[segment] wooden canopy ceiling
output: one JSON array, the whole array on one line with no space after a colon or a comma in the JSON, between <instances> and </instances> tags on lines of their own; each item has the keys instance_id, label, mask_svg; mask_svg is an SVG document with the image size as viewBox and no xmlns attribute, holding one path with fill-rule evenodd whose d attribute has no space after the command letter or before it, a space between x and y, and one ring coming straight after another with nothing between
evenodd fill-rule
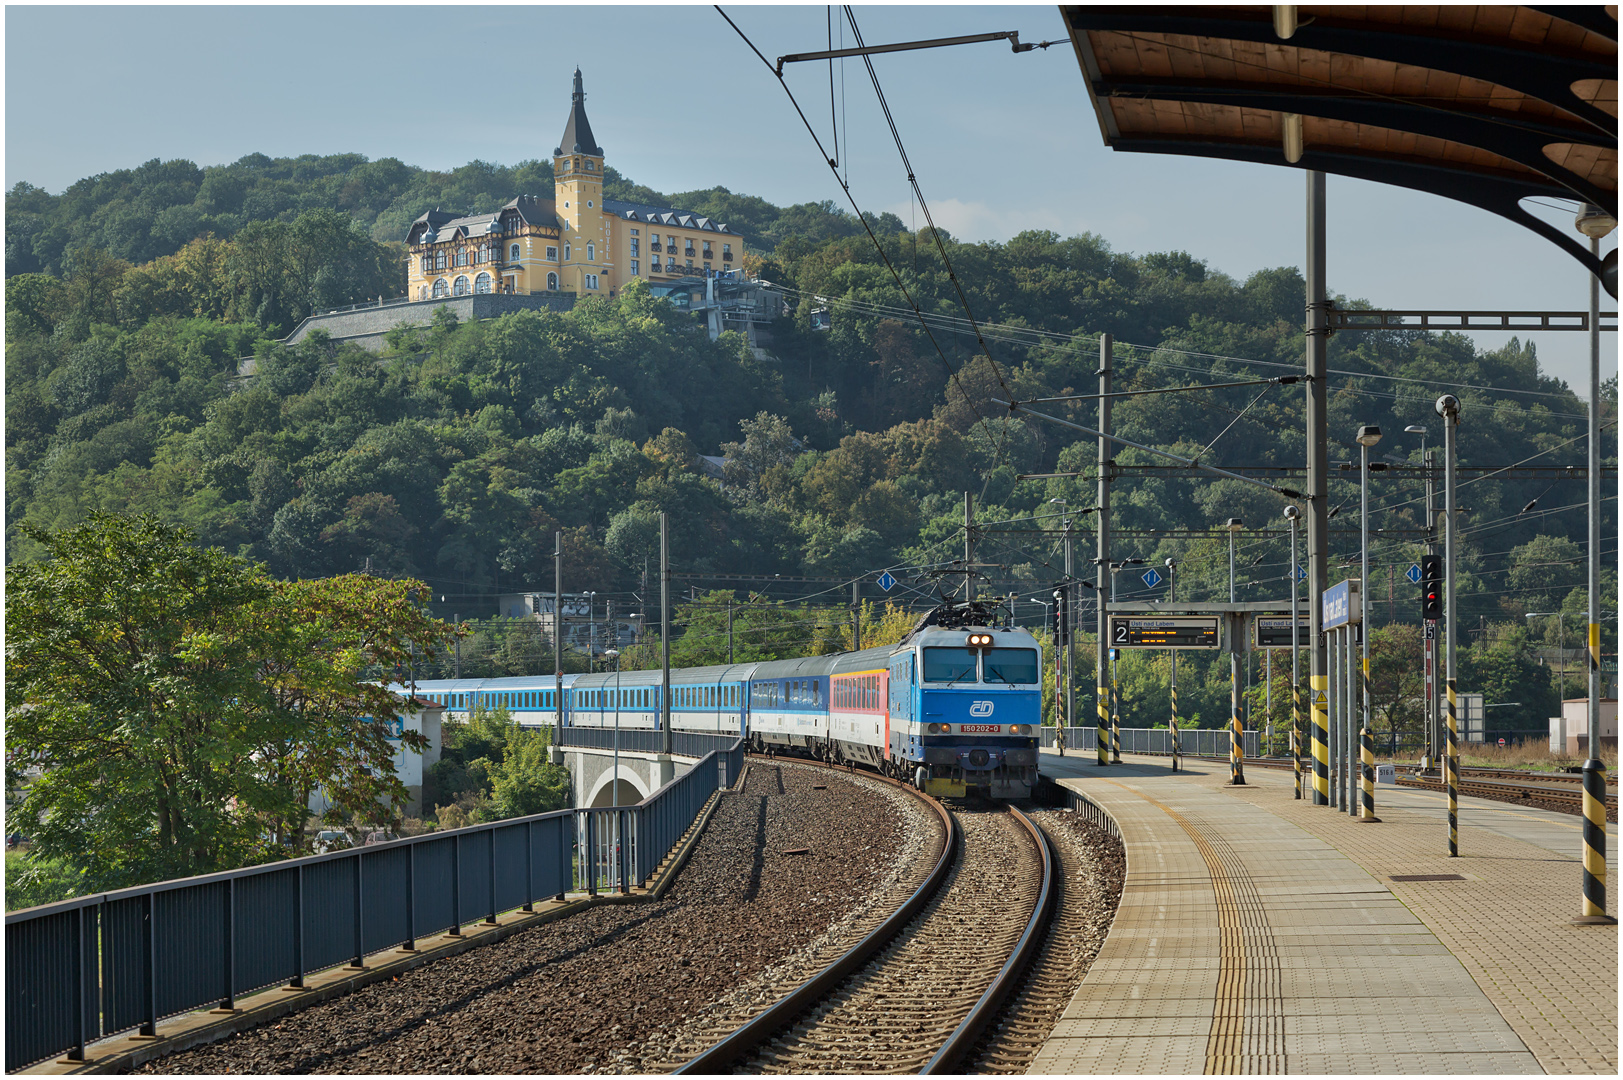
<instances>
[{"instance_id":1,"label":"wooden canopy ceiling","mask_svg":"<svg viewBox=\"0 0 1623 1080\"><path fill-rule=\"evenodd\" d=\"M1525 210L1520 200L1541 197L1590 202L1617 216L1617 7L1450 6L1193 7L1123 6L1061 7L1105 142L1116 150L1193 155L1298 167L1408 187L1463 201L1516 221L1558 244L1599 274L1604 271L1573 230L1556 228Z\"/></svg>"}]
</instances>

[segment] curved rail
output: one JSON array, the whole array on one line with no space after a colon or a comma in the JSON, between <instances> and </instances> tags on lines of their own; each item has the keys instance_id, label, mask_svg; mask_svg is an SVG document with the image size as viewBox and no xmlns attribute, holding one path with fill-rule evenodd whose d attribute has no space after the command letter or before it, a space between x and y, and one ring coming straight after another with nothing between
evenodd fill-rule
<instances>
[{"instance_id":1,"label":"curved rail","mask_svg":"<svg viewBox=\"0 0 1623 1080\"><path fill-rule=\"evenodd\" d=\"M1011 806L1009 811L1031 835L1041 855L1042 876L1039 894L1028 923L1009 959L966 1017L919 1074L925 1075L957 1072L959 1063L1016 987L1031 958L1040 947L1057 899L1055 872L1058 859L1051 840L1028 816Z\"/></svg>"},{"instance_id":2,"label":"curved rail","mask_svg":"<svg viewBox=\"0 0 1623 1080\"><path fill-rule=\"evenodd\" d=\"M716 1074L769 1040L782 1027L887 946L938 892L951 871L961 846L961 833L956 821L937 800L919 797L937 813L945 829L945 842L936 866L905 903L838 959L730 1035L674 1071L678 1074ZM904 784L888 781L916 795L912 788Z\"/></svg>"}]
</instances>

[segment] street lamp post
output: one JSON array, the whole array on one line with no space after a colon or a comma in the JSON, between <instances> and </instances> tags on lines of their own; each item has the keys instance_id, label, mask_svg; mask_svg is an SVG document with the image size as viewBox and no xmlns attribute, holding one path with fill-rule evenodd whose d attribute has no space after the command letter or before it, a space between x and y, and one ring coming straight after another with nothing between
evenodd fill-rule
<instances>
[{"instance_id":1,"label":"street lamp post","mask_svg":"<svg viewBox=\"0 0 1623 1080\"><path fill-rule=\"evenodd\" d=\"M1360 446L1361 526L1361 581L1360 596L1362 637L1361 670L1361 729L1358 737L1361 789L1361 822L1375 822L1373 745L1370 682L1370 641L1369 598L1370 594L1369 561L1369 450L1381 440L1381 432L1378 426L1366 425L1359 428L1356 439Z\"/></svg>"},{"instance_id":2,"label":"street lamp post","mask_svg":"<svg viewBox=\"0 0 1623 1080\"><path fill-rule=\"evenodd\" d=\"M1599 321L1600 278L1592 273L1589 279L1588 325L1590 352L1590 387L1588 406L1588 492L1587 635L1588 669L1587 700L1587 757L1583 765L1584 809L1584 841L1581 915L1574 920L1581 924L1615 924L1617 920L1606 914L1606 874L1605 767L1600 758L1600 512L1600 404L1601 398ZM1617 227L1614 216L1594 205L1586 204L1575 220L1575 227L1589 239L1590 254L1598 259L1600 241Z\"/></svg>"},{"instance_id":3,"label":"street lamp post","mask_svg":"<svg viewBox=\"0 0 1623 1080\"><path fill-rule=\"evenodd\" d=\"M1232 639L1234 622L1231 611L1228 621L1230 625L1231 689L1231 751L1230 755L1231 773L1230 785L1244 785L1243 762L1243 731L1241 709L1241 679L1238 649L1241 643ZM1225 527L1230 532L1229 555L1229 601L1231 605L1236 604L1236 590L1235 571L1237 534L1244 526L1240 518L1229 518Z\"/></svg>"},{"instance_id":4,"label":"street lamp post","mask_svg":"<svg viewBox=\"0 0 1623 1080\"><path fill-rule=\"evenodd\" d=\"M589 673L595 670L594 664L596 639L595 638L595 591L588 591L589 611L589 632L587 648L589 667Z\"/></svg>"}]
</instances>

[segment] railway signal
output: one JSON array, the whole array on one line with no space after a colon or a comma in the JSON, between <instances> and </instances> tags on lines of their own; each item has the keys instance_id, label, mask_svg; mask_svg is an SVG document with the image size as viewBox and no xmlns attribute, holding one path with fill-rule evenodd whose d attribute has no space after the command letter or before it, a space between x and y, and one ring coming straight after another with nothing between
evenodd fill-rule
<instances>
[{"instance_id":1,"label":"railway signal","mask_svg":"<svg viewBox=\"0 0 1623 1080\"><path fill-rule=\"evenodd\" d=\"M1422 618L1430 620L1443 618L1443 559L1435 555L1423 555L1420 560L1419 571L1422 604L1421 609Z\"/></svg>"}]
</instances>

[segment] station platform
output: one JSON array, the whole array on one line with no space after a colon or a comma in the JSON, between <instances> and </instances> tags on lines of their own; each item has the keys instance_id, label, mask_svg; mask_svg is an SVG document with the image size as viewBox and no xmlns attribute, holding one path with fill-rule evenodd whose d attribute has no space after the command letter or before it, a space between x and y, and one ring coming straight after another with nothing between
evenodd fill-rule
<instances>
[{"instance_id":1,"label":"station platform","mask_svg":"<svg viewBox=\"0 0 1623 1080\"><path fill-rule=\"evenodd\" d=\"M1029 1071L1035 1073L1398 1073L1459 1074L1618 1073L1618 946L1616 926L1571 925L1580 905L1580 818L1479 799L1461 799L1459 858L1447 857L1446 803L1439 793L1389 786L1376 788L1377 823L1359 823L1340 810L1294 800L1289 771L1252 766L1243 787L1231 787L1227 763L1184 760L1181 772L1171 773L1167 759L1124 755L1124 764L1100 768L1094 758L1043 754L1042 770L1109 813L1122 831L1128 873L1117 918L1086 978ZM1609 911L1619 907L1615 826L1608 826ZM1459 875L1429 882L1393 878Z\"/></svg>"}]
</instances>

